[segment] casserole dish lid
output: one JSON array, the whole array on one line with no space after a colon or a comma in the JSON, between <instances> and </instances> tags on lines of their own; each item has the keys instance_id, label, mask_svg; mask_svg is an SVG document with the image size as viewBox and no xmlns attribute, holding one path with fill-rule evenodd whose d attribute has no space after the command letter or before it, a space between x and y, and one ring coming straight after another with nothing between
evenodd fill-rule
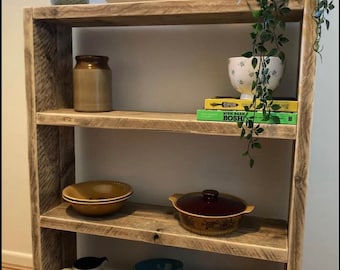
<instances>
[{"instance_id":1,"label":"casserole dish lid","mask_svg":"<svg viewBox=\"0 0 340 270\"><path fill-rule=\"evenodd\" d=\"M182 196L177 200L176 205L180 210L190 213L199 215L210 216L227 216L237 214L244 211L246 207L245 203L235 197L229 195L223 194L219 194L217 190L207 189L200 192L189 193Z\"/></svg>"}]
</instances>

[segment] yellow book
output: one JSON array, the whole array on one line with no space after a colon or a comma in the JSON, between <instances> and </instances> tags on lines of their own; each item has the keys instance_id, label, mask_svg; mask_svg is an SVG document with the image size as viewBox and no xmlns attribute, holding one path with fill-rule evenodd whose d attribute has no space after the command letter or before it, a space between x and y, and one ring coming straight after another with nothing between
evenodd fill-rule
<instances>
[{"instance_id":1,"label":"yellow book","mask_svg":"<svg viewBox=\"0 0 340 270\"><path fill-rule=\"evenodd\" d=\"M230 98L219 97L215 98L209 98L205 99L204 105L204 109L217 110L244 110L245 105L246 106L250 106L252 102L252 100L246 99ZM273 104L279 105L280 107L281 108L275 111L293 112L297 112L298 110L298 101L294 100L288 100L274 99ZM256 104L259 104L259 100L258 103Z\"/></svg>"}]
</instances>

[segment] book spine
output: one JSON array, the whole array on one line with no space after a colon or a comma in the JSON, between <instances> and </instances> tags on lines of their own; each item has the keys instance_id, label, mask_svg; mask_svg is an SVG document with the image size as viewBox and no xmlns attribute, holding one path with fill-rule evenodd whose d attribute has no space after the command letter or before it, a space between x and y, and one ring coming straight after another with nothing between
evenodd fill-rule
<instances>
[{"instance_id":1,"label":"book spine","mask_svg":"<svg viewBox=\"0 0 340 270\"><path fill-rule=\"evenodd\" d=\"M270 112L270 117L268 120L264 120L262 112L257 112L235 111L211 110L207 110L199 109L196 113L196 119L200 121L209 121L232 122L244 122L251 119L256 123L277 124L281 124L296 125L297 121L297 113L291 112Z\"/></svg>"},{"instance_id":2,"label":"book spine","mask_svg":"<svg viewBox=\"0 0 340 270\"><path fill-rule=\"evenodd\" d=\"M208 98L210 99L205 99L204 104L204 109L225 110L244 110L245 105L246 106L250 106L252 102L251 100L244 100L233 98ZM281 109L275 110L281 112L297 112L298 110L298 101L290 100L273 100L273 104L279 105Z\"/></svg>"}]
</instances>

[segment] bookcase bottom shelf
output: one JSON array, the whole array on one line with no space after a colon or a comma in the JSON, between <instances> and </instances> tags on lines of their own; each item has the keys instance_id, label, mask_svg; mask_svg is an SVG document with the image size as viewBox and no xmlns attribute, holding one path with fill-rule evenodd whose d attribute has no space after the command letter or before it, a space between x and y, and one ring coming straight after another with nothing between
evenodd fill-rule
<instances>
[{"instance_id":1,"label":"bookcase bottom shelf","mask_svg":"<svg viewBox=\"0 0 340 270\"><path fill-rule=\"evenodd\" d=\"M267 219L258 217L246 216L241 221L240 227L236 232L220 237L202 236L189 232L180 226L174 209L170 207L143 204L127 202L120 211L109 216L101 217L88 217L80 215L74 211L68 203L63 203L40 216L41 228L46 228L102 236L150 243L175 247L212 252L231 255L265 260L284 263L287 263L288 256L287 229L287 222L282 220Z\"/></svg>"}]
</instances>

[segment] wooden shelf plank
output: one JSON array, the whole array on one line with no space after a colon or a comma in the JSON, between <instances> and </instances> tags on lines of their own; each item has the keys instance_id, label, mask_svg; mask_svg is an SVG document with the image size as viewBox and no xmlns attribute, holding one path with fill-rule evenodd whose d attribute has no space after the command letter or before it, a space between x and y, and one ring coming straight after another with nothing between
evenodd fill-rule
<instances>
[{"instance_id":1,"label":"wooden shelf plank","mask_svg":"<svg viewBox=\"0 0 340 270\"><path fill-rule=\"evenodd\" d=\"M67 5L40 7L33 8L33 19L56 21L59 23L66 23L75 26L103 26L126 25L160 25L183 24L235 23L247 23L255 21L245 1L241 1L239 6L236 1L214 0L155 0L151 1L128 1L106 4L74 5ZM285 18L286 21L294 22L302 20L303 12L303 1L297 0L290 0L289 5L291 12ZM257 5L255 0L249 0L251 7L256 9Z\"/></svg>"},{"instance_id":2,"label":"wooden shelf plank","mask_svg":"<svg viewBox=\"0 0 340 270\"><path fill-rule=\"evenodd\" d=\"M171 113L149 112L121 111L117 111L94 113L89 113L77 112L72 109L58 109L44 112L39 112L36 114L37 120L37 124L42 125L65 126L76 126L94 128L121 129L148 130L154 130L171 132L212 135L233 136L239 136L240 131L236 123L208 121L196 121L196 114ZM284 139L294 140L296 135L296 125L291 125L262 124L265 130L259 137L267 138Z\"/></svg>"},{"instance_id":3,"label":"wooden shelf plank","mask_svg":"<svg viewBox=\"0 0 340 270\"><path fill-rule=\"evenodd\" d=\"M218 253L286 263L288 259L287 230L287 222L280 220L275 220L249 216L244 216L239 229L235 232L227 235L219 237L201 236L190 232L181 227L175 214L175 210L171 207L150 205L127 202L120 211L111 215L103 217L87 217L76 213L68 203L63 203L49 211L41 216L41 227L66 231L123 239L176 247L205 251Z\"/></svg>"}]
</instances>

